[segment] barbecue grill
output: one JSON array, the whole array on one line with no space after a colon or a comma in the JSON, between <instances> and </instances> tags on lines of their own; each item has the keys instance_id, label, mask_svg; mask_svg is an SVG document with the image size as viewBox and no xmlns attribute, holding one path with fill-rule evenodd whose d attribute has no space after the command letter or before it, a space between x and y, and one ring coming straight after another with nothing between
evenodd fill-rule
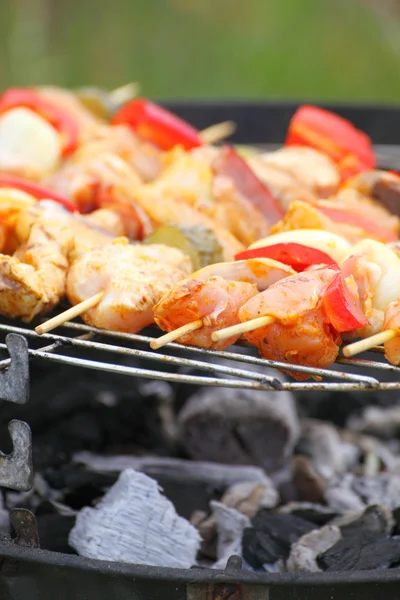
<instances>
[{"instance_id":1,"label":"barbecue grill","mask_svg":"<svg viewBox=\"0 0 400 600\"><path fill-rule=\"evenodd\" d=\"M5 355L0 364L0 399L21 404L27 403L29 396L29 363L33 361L65 365L129 376L195 386L215 386L253 390L267 390L300 392L393 391L400 389L400 369L383 361L381 348L374 348L366 358L356 359L339 358L331 369L316 369L285 364L258 358L249 346L236 344L230 351L212 351L169 344L160 351L150 351L149 344L160 332L151 328L139 335L99 330L77 322L66 323L55 333L38 336L31 326L4 320L0 325L0 348ZM10 515L16 534L14 541L0 541L0 598L6 600L60 598L92 599L121 598L186 598L190 600L210 600L216 598L249 600L291 598L314 600L325 598L374 598L378 589L393 599L400 596L397 591L400 580L398 570L364 573L297 575L284 574L280 575L240 572L241 558L232 556L224 572L198 569L179 570L110 563L39 550L34 517L27 511L15 508ZM273 147L283 141L289 119L298 105L277 103L205 103L199 104L168 103L168 107L200 128L228 118L239 124L233 142ZM326 106L351 120L370 135L375 143L379 167L400 170L399 146L394 145L400 140L400 109L370 107ZM9 426L14 451L8 455L0 454L0 485L17 490L28 490L32 484L33 474L30 429L24 422L14 420ZM284 380L278 373L280 368L309 374L319 379L301 382ZM266 375L260 367L276 368L276 376L269 368Z\"/></svg>"}]
</instances>

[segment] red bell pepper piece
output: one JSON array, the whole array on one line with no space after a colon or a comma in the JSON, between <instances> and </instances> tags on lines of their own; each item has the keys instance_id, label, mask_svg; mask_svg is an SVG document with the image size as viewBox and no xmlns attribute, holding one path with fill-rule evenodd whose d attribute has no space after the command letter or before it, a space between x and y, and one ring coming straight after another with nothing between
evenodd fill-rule
<instances>
[{"instance_id":1,"label":"red bell pepper piece","mask_svg":"<svg viewBox=\"0 0 400 600\"><path fill-rule=\"evenodd\" d=\"M33 182L16 177L12 175L4 174L0 174L0 188L15 188L30 194L38 200L47 199L51 200L63 206L71 212L77 212L77 208L72 201L64 197Z\"/></svg>"},{"instance_id":2,"label":"red bell pepper piece","mask_svg":"<svg viewBox=\"0 0 400 600\"><path fill-rule=\"evenodd\" d=\"M58 131L62 138L63 144L63 156L67 155L74 152L78 145L79 127L75 119L62 109L43 98L35 90L27 88L10 88L3 93L0 97L0 114L12 109L19 107L24 107L30 109L38 114L46 120Z\"/></svg>"},{"instance_id":3,"label":"red bell pepper piece","mask_svg":"<svg viewBox=\"0 0 400 600\"><path fill-rule=\"evenodd\" d=\"M125 124L132 128L138 135L164 150L169 150L177 145L182 145L187 151L203 144L199 133L197 129L176 115L156 104L147 100L139 98L125 104L114 116L110 124L114 125Z\"/></svg>"},{"instance_id":4,"label":"red bell pepper piece","mask_svg":"<svg viewBox=\"0 0 400 600\"><path fill-rule=\"evenodd\" d=\"M318 210L333 221L354 226L363 229L365 232L373 235L383 242L390 242L395 241L399 238L396 233L390 229L378 223L359 213L356 213L349 210L338 208L334 206L330 207L318 205Z\"/></svg>"},{"instance_id":5,"label":"red bell pepper piece","mask_svg":"<svg viewBox=\"0 0 400 600\"><path fill-rule=\"evenodd\" d=\"M367 325L367 320L358 303L353 296L350 291L341 272L337 272L332 281L327 288L322 301L325 312L330 322L337 332L341 332L350 331Z\"/></svg>"},{"instance_id":6,"label":"red bell pepper piece","mask_svg":"<svg viewBox=\"0 0 400 600\"><path fill-rule=\"evenodd\" d=\"M213 170L215 174L225 176L232 179L238 191L256 206L266 218L271 226L282 219L284 215L283 209L264 183L260 180L242 157L231 146L224 146L220 151L218 156L212 166Z\"/></svg>"},{"instance_id":7,"label":"red bell pepper piece","mask_svg":"<svg viewBox=\"0 0 400 600\"><path fill-rule=\"evenodd\" d=\"M287 145L300 145L312 147L328 155L336 164L341 172L343 181L355 174L375 168L376 162L370 138L363 132L357 129L347 120L329 111L314 106L304 105L297 110L290 122L285 143Z\"/></svg>"},{"instance_id":8,"label":"red bell pepper piece","mask_svg":"<svg viewBox=\"0 0 400 600\"><path fill-rule=\"evenodd\" d=\"M279 243L268 246L246 250L236 255L234 260L241 260L255 258L269 258L280 262L290 266L299 273L314 265L332 265L337 266L337 263L327 254L317 249L300 244L288 242L290 243Z\"/></svg>"}]
</instances>

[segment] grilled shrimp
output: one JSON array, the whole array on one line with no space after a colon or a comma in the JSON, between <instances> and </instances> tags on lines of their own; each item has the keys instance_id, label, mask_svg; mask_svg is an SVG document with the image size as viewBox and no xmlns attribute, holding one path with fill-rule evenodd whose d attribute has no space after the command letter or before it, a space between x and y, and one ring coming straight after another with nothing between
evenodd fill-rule
<instances>
[{"instance_id":1,"label":"grilled shrimp","mask_svg":"<svg viewBox=\"0 0 400 600\"><path fill-rule=\"evenodd\" d=\"M67 282L67 296L72 304L78 303L102 291L106 293L98 305L85 313L82 317L87 324L106 329L134 333L153 322L152 308L172 285L186 276L191 271L191 261L179 250L161 245L130 245L123 241L117 241L102 249L94 250L85 254L73 264L68 273Z\"/></svg>"},{"instance_id":2,"label":"grilled shrimp","mask_svg":"<svg viewBox=\"0 0 400 600\"><path fill-rule=\"evenodd\" d=\"M215 343L211 339L211 335L215 330L230 326L239 322L238 313L239 308L260 290L263 290L282 278L295 273L290 267L269 259L252 259L228 263L220 263L208 266L192 274L191 277L177 283L171 290L167 292L153 310L155 322L165 331L172 331L186 324L199 319L203 319L203 327L178 339L179 343L213 349L224 349L237 340L239 336Z\"/></svg>"},{"instance_id":3,"label":"grilled shrimp","mask_svg":"<svg viewBox=\"0 0 400 600\"><path fill-rule=\"evenodd\" d=\"M178 343L221 350L235 342L239 335L220 342L214 343L211 339L211 334L218 328L231 326L238 322L238 311L241 306L257 293L256 285L245 282L229 281L217 276L213 276L204 281L189 279L175 285L171 292L167 293L154 308L154 321L165 331L171 331L185 324L199 319L203 319L203 327L178 339Z\"/></svg>"},{"instance_id":4,"label":"grilled shrimp","mask_svg":"<svg viewBox=\"0 0 400 600\"><path fill-rule=\"evenodd\" d=\"M261 355L265 358L283 362L321 368L330 366L336 359L341 341L339 334L334 330L324 312L322 302L323 294L335 275L335 271L328 268L306 272L281 280L263 292L250 299L239 311L240 321L244 322L262 316L267 315L276 319L275 323L244 334L245 338L259 349ZM290 373L298 379L307 379L308 375Z\"/></svg>"},{"instance_id":5,"label":"grilled shrimp","mask_svg":"<svg viewBox=\"0 0 400 600\"><path fill-rule=\"evenodd\" d=\"M73 237L67 225L42 214L31 227L27 240L21 245L13 256L0 254L0 313L9 317L30 321L39 313L45 313L52 309L64 296L66 275L68 264L68 254L73 244Z\"/></svg>"}]
</instances>

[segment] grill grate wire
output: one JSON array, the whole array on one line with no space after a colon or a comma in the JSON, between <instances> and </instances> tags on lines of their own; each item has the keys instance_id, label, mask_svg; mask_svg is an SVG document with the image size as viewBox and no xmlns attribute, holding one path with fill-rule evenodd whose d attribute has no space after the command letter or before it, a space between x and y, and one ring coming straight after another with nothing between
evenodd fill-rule
<instances>
[{"instance_id":1,"label":"grill grate wire","mask_svg":"<svg viewBox=\"0 0 400 600\"><path fill-rule=\"evenodd\" d=\"M62 325L62 331L67 330L71 335L50 333L39 336L30 326L0 324L0 331L3 335L14 333L24 336L29 343L29 356L34 359L40 359L55 363L125 375L179 383L259 390L316 391L353 391L400 390L400 368L384 362L355 358L347 359L340 356L332 368L322 369L294 365L263 359L245 352L250 350L244 346L234 345L231 351L214 351L171 343L159 351L150 350L149 344L156 336L106 331L76 322L70 322ZM320 378L320 381L284 381L278 370L280 369L308 374ZM113 357L113 361L95 360L81 355L89 352L107 353ZM371 370L389 374L393 381L382 381L370 375ZM130 366L118 363L118 356L131 358L138 366ZM143 367L143 362L150 362L167 367L167 370ZM10 359L0 360L0 370L10 365ZM127 344L144 345L145 349L132 348ZM186 373L190 369L201 371L201 375ZM340 369L341 365L350 368L350 372ZM258 371L248 370L249 366L257 367ZM0 349L6 349L6 345L0 342ZM353 369L362 371L361 375L352 371ZM277 370L275 375L271 373L271 368ZM380 349L375 347L374 352L380 353ZM177 369L185 372L175 372L170 369ZM262 373L262 367L266 368L266 373Z\"/></svg>"}]
</instances>

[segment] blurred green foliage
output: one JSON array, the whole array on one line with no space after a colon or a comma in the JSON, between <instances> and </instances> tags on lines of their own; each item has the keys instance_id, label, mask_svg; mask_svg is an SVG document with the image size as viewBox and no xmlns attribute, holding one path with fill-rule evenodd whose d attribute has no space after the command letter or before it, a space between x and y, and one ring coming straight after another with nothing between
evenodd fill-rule
<instances>
[{"instance_id":1,"label":"blurred green foliage","mask_svg":"<svg viewBox=\"0 0 400 600\"><path fill-rule=\"evenodd\" d=\"M129 81L139 81L144 94L154 97L273 97L307 99L331 99L400 102L400 51L388 39L385 25L367 3L355 0L0 0L0 86L51 83L66 86L95 85L113 88ZM400 35L398 26L389 15L392 38Z\"/></svg>"}]
</instances>

